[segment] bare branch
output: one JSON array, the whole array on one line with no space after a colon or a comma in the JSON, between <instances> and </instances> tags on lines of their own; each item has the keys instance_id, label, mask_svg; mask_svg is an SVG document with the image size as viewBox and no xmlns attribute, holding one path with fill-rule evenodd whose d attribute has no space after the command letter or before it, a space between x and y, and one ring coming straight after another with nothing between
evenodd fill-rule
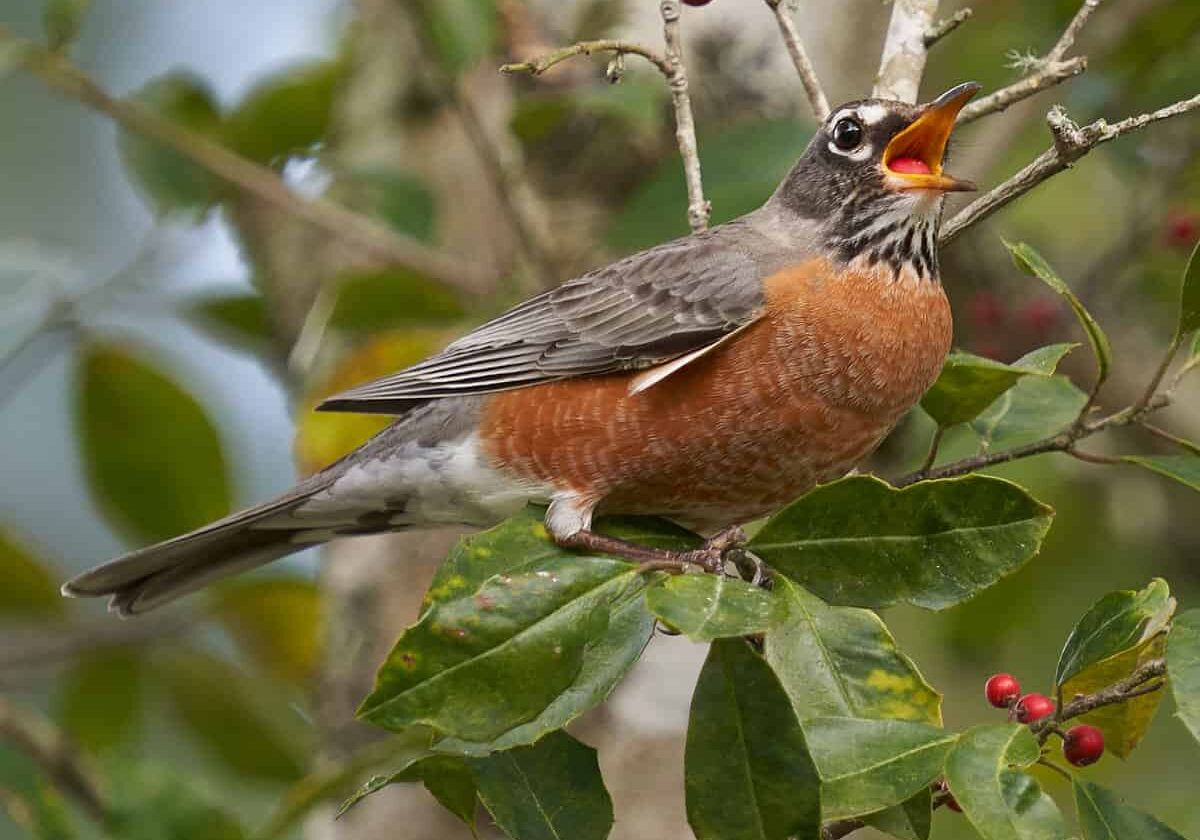
<instances>
[{"instance_id":1,"label":"bare branch","mask_svg":"<svg viewBox=\"0 0 1200 840\"><path fill-rule=\"evenodd\" d=\"M766 0L767 5L771 8L775 16L786 47L804 88L811 108L817 120L822 121L828 116L830 109L827 99L811 62L805 50L786 0Z\"/></svg>"},{"instance_id":2,"label":"bare branch","mask_svg":"<svg viewBox=\"0 0 1200 840\"><path fill-rule=\"evenodd\" d=\"M1072 47L1079 33L1090 17L1099 6L1103 0L1085 0L1060 37L1058 41L1048 54L1043 58L1043 64L1050 64L1060 61Z\"/></svg>"},{"instance_id":3,"label":"bare branch","mask_svg":"<svg viewBox=\"0 0 1200 840\"><path fill-rule=\"evenodd\" d=\"M640 56L655 66L669 80L671 71L666 59L654 50L636 43L612 39L601 39L576 43L538 57L522 62L503 65L499 71L506 74L528 73L534 76L540 75L561 62L577 56L608 52L614 53L618 56L628 54Z\"/></svg>"},{"instance_id":4,"label":"bare branch","mask_svg":"<svg viewBox=\"0 0 1200 840\"><path fill-rule=\"evenodd\" d=\"M957 123L965 124L992 113L1003 111L1012 105L1084 72L1087 67L1087 59L1082 56L1062 61L1058 61L1042 65L1037 71L968 105L961 111Z\"/></svg>"},{"instance_id":5,"label":"bare branch","mask_svg":"<svg viewBox=\"0 0 1200 840\"><path fill-rule=\"evenodd\" d=\"M963 8L947 19L938 22L925 33L924 40L926 50L956 29L973 15L973 10L969 8Z\"/></svg>"},{"instance_id":6,"label":"bare branch","mask_svg":"<svg viewBox=\"0 0 1200 840\"><path fill-rule=\"evenodd\" d=\"M51 782L62 792L74 800L94 819L102 823L108 819L108 808L97 784L85 770L76 752L56 728L32 710L19 708L0 696L0 739L8 741L42 769Z\"/></svg>"},{"instance_id":7,"label":"bare branch","mask_svg":"<svg viewBox=\"0 0 1200 840\"><path fill-rule=\"evenodd\" d=\"M1075 124L1061 107L1055 107L1047 114L1047 122L1054 139L1054 145L1009 179L970 204L943 226L939 242L943 246L952 241L969 227L987 217L1047 179L1069 167L1096 147L1158 121L1181 115L1200 106L1200 94L1151 112L1128 118L1112 124L1101 119L1082 127Z\"/></svg>"},{"instance_id":8,"label":"bare branch","mask_svg":"<svg viewBox=\"0 0 1200 840\"><path fill-rule=\"evenodd\" d=\"M482 269L440 252L369 217L324 199L304 199L291 190L275 172L244 158L213 141L161 117L138 103L113 97L60 54L14 36L8 28L0 24L0 42L20 45L21 66L56 92L109 117L123 129L164 145L233 187L346 242L354 243L383 260L413 269L460 291L477 292L490 280Z\"/></svg>"},{"instance_id":9,"label":"bare branch","mask_svg":"<svg viewBox=\"0 0 1200 840\"><path fill-rule=\"evenodd\" d=\"M925 36L933 27L939 0L894 0L891 17L883 48L880 67L873 94L877 98L892 99L910 103L916 103L927 56Z\"/></svg>"},{"instance_id":10,"label":"bare branch","mask_svg":"<svg viewBox=\"0 0 1200 840\"><path fill-rule=\"evenodd\" d=\"M1043 740L1056 725L1064 721L1079 717L1098 708L1123 702L1161 688L1164 683L1161 681L1151 686L1147 684L1166 675L1168 667L1164 658L1157 658L1146 662L1133 671L1131 675L1109 686L1091 694L1077 697L1061 707L1055 716L1044 718L1031 724L1031 730Z\"/></svg>"},{"instance_id":11,"label":"bare branch","mask_svg":"<svg viewBox=\"0 0 1200 840\"><path fill-rule=\"evenodd\" d=\"M711 205L704 197L693 115L691 107L686 69L683 59L680 27L681 9L679 0L660 0L660 11L664 24L665 59L668 68L667 79L671 93L675 114L677 143L683 160L688 197L688 221L693 234L707 228Z\"/></svg>"}]
</instances>

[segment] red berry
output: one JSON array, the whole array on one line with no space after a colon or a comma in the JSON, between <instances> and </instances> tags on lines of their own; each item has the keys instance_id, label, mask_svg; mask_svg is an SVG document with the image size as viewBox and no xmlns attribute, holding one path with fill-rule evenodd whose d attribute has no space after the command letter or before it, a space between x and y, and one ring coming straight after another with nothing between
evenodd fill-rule
<instances>
[{"instance_id":1,"label":"red berry","mask_svg":"<svg viewBox=\"0 0 1200 840\"><path fill-rule=\"evenodd\" d=\"M712 0L682 0L687 5L697 7L706 5Z\"/></svg>"},{"instance_id":2,"label":"red berry","mask_svg":"<svg viewBox=\"0 0 1200 840\"><path fill-rule=\"evenodd\" d=\"M1020 697L1020 686L1015 677L1006 673L999 673L989 678L985 686L985 693L988 701L994 708L1008 708L1012 702Z\"/></svg>"},{"instance_id":3,"label":"red berry","mask_svg":"<svg viewBox=\"0 0 1200 840\"><path fill-rule=\"evenodd\" d=\"M1036 693L1032 693L1020 698L1015 705L1017 720L1023 723L1031 723L1053 714L1055 710L1055 705L1053 701L1044 695Z\"/></svg>"},{"instance_id":4,"label":"red berry","mask_svg":"<svg viewBox=\"0 0 1200 840\"><path fill-rule=\"evenodd\" d=\"M1085 766L1096 762L1104 752L1104 738L1102 732L1094 726L1082 724L1069 729L1065 736L1063 750L1065 758L1074 766Z\"/></svg>"},{"instance_id":5,"label":"red berry","mask_svg":"<svg viewBox=\"0 0 1200 840\"><path fill-rule=\"evenodd\" d=\"M1057 323L1059 316L1059 307L1055 301L1044 297L1031 300L1021 308L1020 315L1021 320L1033 331L1040 334L1049 332Z\"/></svg>"},{"instance_id":6,"label":"red berry","mask_svg":"<svg viewBox=\"0 0 1200 840\"><path fill-rule=\"evenodd\" d=\"M1187 210L1177 209L1168 212L1165 229L1165 237L1168 244L1186 249L1191 247L1200 237L1200 216Z\"/></svg>"},{"instance_id":7,"label":"red berry","mask_svg":"<svg viewBox=\"0 0 1200 840\"><path fill-rule=\"evenodd\" d=\"M981 291L972 296L970 303L971 318L976 325L982 327L996 327L1003 323L1006 313L1004 304L997 295L988 291Z\"/></svg>"}]
</instances>

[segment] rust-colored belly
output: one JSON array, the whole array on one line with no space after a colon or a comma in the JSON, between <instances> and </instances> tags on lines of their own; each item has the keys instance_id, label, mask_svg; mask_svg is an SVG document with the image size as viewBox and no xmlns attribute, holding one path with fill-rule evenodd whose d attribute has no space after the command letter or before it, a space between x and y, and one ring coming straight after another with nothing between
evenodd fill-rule
<instances>
[{"instance_id":1,"label":"rust-colored belly","mask_svg":"<svg viewBox=\"0 0 1200 840\"><path fill-rule=\"evenodd\" d=\"M819 483L842 475L868 454L933 381L950 346L950 310L939 284L888 272L834 272L826 262L813 261L767 278L765 315L735 336L646 391L630 396L631 373L573 379L497 394L485 404L480 427L485 450L496 465L521 478L577 492L604 511L665 514L698 525L743 521L773 510Z\"/></svg>"}]
</instances>

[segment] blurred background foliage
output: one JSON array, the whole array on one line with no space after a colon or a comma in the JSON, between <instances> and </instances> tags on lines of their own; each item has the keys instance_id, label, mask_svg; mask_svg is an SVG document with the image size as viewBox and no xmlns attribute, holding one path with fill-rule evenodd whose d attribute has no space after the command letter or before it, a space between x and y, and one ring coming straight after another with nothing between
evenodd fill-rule
<instances>
[{"instance_id":1,"label":"blurred background foliage","mask_svg":"<svg viewBox=\"0 0 1200 840\"><path fill-rule=\"evenodd\" d=\"M603 60L580 59L538 79L498 79L495 66L565 42L622 32L657 44L653 4L642 0L438 0L158 3L147 0L0 0L0 22L25 37L57 43L104 87L280 173L299 195L333 197L405 235L484 265L484 281L470 288L365 257L274 215L194 163L47 91L0 48L0 470L0 692L54 721L105 778L123 838L241 837L267 822L279 802L353 786L339 775L303 778L332 753L321 707L338 670L322 665L349 643L307 557L215 588L166 613L123 624L56 594L65 576L122 550L182 532L282 489L379 430L382 419L311 414L320 397L411 363L523 296L609 259L686 232L685 193L665 86L632 61L621 85L605 82ZM1100 318L1116 344L1116 373L1101 402L1121 406L1143 385L1169 332L1179 272L1200 231L1200 123L1188 116L1104 147L960 240L942 256L959 347L1008 362L1047 342L1082 339L1061 300L1011 267L1000 237L1034 242ZM1100 468L1046 455L1001 469L1059 511L1042 556L971 603L937 615L902 607L885 612L904 649L946 696L946 724L958 728L986 717L978 686L998 668L1048 688L1060 639L1100 594L1165 576L1185 608L1200 601L1196 492L1128 467ZM812 124L768 14L747 0L717 0L684 20L706 190L718 223L758 206L805 146ZM1061 88L973 125L956 138L953 169L988 185L1006 176L1049 145L1040 116L1056 100L1080 120L1147 111L1200 90L1200 5L1188 0L1110 0L1080 42L1090 70ZM1013 56L1047 49L1078 6L1075 0L990 0L934 50L923 90L930 94L968 78L993 88L1014 80ZM1094 771L1185 834L1200 835L1200 812L1194 807L1195 749L1166 703L1140 752ZM868 90L886 15L876 1L805 4L799 19L833 101ZM0 746L0 837L97 837L94 827L20 753ZM893 476L918 464L933 423L917 410L875 457L878 472ZM1169 411L1174 429L1200 435L1195 392ZM986 446L979 429L959 428L946 439L948 456ZM1066 381L1031 378L1018 387L1053 389L1047 400L1075 399ZM934 836L965 837L967 824L939 811ZM1155 443L1130 437L1108 444L1116 451L1154 451ZM1086 383L1087 354L1071 355L1062 368ZM465 154L446 123L468 136Z\"/></svg>"}]
</instances>

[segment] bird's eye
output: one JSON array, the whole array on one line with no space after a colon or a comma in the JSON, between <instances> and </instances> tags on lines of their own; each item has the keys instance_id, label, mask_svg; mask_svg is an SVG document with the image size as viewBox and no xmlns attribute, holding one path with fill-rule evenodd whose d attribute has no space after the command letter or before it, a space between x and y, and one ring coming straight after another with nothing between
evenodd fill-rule
<instances>
[{"instance_id":1,"label":"bird's eye","mask_svg":"<svg viewBox=\"0 0 1200 840\"><path fill-rule=\"evenodd\" d=\"M863 128L859 122L851 118L841 118L834 126L832 130L832 141L837 148L844 151L850 151L856 148L861 144L863 137Z\"/></svg>"}]
</instances>

